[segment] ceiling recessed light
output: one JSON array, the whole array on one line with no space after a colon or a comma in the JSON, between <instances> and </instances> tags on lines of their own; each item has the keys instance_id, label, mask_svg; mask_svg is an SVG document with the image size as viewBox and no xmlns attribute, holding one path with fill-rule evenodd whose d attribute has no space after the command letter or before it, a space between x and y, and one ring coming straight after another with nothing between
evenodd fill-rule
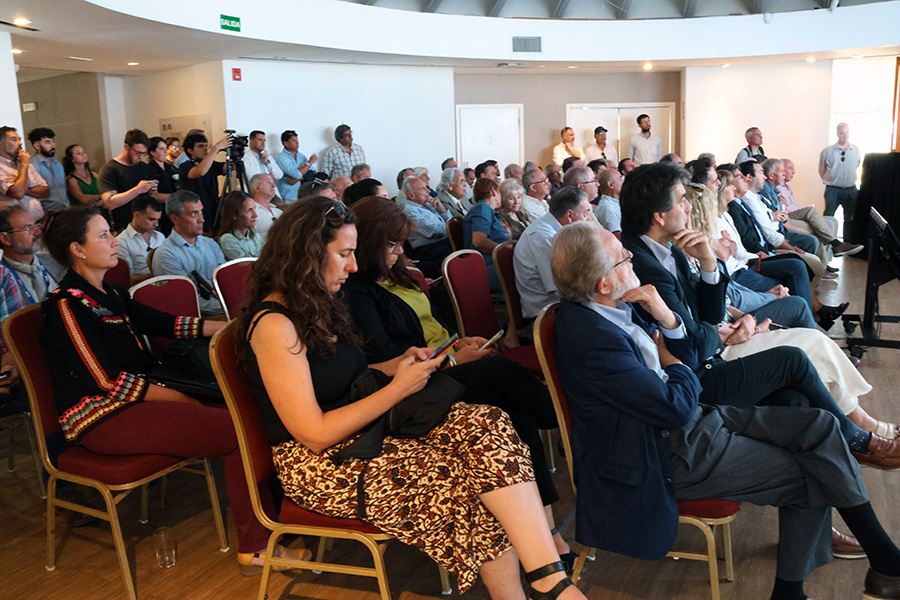
<instances>
[{"instance_id":1,"label":"ceiling recessed light","mask_svg":"<svg viewBox=\"0 0 900 600\"><path fill-rule=\"evenodd\" d=\"M816 62L816 58L814 56L810 56L806 58L806 60L807 62L812 63Z\"/></svg>"},{"instance_id":2,"label":"ceiling recessed light","mask_svg":"<svg viewBox=\"0 0 900 600\"><path fill-rule=\"evenodd\" d=\"M721 65L722 69L727 68L731 66L730 63L725 63Z\"/></svg>"},{"instance_id":3,"label":"ceiling recessed light","mask_svg":"<svg viewBox=\"0 0 900 600\"><path fill-rule=\"evenodd\" d=\"M80 57L74 56L67 56L66 58L79 61L84 61L89 62L94 60L91 58Z\"/></svg>"},{"instance_id":4,"label":"ceiling recessed light","mask_svg":"<svg viewBox=\"0 0 900 600\"><path fill-rule=\"evenodd\" d=\"M569 65L568 68L571 69L575 69L580 68L576 65Z\"/></svg>"},{"instance_id":5,"label":"ceiling recessed light","mask_svg":"<svg viewBox=\"0 0 900 600\"><path fill-rule=\"evenodd\" d=\"M653 65L652 64L648 62L643 65L643 69L646 70L651 70L653 69Z\"/></svg>"},{"instance_id":6,"label":"ceiling recessed light","mask_svg":"<svg viewBox=\"0 0 900 600\"><path fill-rule=\"evenodd\" d=\"M859 54L855 54L851 56L853 57L851 58L856 59L862 59L863 57L863 55Z\"/></svg>"},{"instance_id":7,"label":"ceiling recessed light","mask_svg":"<svg viewBox=\"0 0 900 600\"><path fill-rule=\"evenodd\" d=\"M137 66L141 63L137 62L129 62L128 61L127 66Z\"/></svg>"},{"instance_id":8,"label":"ceiling recessed light","mask_svg":"<svg viewBox=\"0 0 900 600\"><path fill-rule=\"evenodd\" d=\"M31 21L25 18L17 18L13 21L13 25L21 27L26 26L31 24Z\"/></svg>"},{"instance_id":9,"label":"ceiling recessed light","mask_svg":"<svg viewBox=\"0 0 900 600\"><path fill-rule=\"evenodd\" d=\"M22 54L24 51L18 48L12 48L12 53L15 54Z\"/></svg>"}]
</instances>

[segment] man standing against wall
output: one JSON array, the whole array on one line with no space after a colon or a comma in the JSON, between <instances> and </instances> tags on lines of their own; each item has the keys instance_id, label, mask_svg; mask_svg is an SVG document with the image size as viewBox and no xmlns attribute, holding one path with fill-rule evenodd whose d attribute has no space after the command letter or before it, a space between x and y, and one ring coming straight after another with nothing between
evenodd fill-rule
<instances>
[{"instance_id":1,"label":"man standing against wall","mask_svg":"<svg viewBox=\"0 0 900 600\"><path fill-rule=\"evenodd\" d=\"M662 156L662 143L659 137L651 133L651 120L648 114L640 114L636 120L641 130L640 133L634 135L631 139L629 149L629 156L634 162L635 166L656 162L660 160Z\"/></svg>"},{"instance_id":2,"label":"man standing against wall","mask_svg":"<svg viewBox=\"0 0 900 600\"><path fill-rule=\"evenodd\" d=\"M49 186L49 196L40 201L45 212L68 208L70 204L67 195L65 173L62 165L55 157L55 133L49 128L40 127L34 129L29 133L28 138L35 151L33 164Z\"/></svg>"},{"instance_id":3,"label":"man standing against wall","mask_svg":"<svg viewBox=\"0 0 900 600\"><path fill-rule=\"evenodd\" d=\"M275 160L275 159L269 156L266 150L266 135L263 131L257 130L253 130L249 135L248 151L244 155L242 161L244 165L246 190L250 189L249 182L256 174L264 172L272 176L273 180L278 180L282 178L284 174L282 170Z\"/></svg>"},{"instance_id":4,"label":"man standing against wall","mask_svg":"<svg viewBox=\"0 0 900 600\"><path fill-rule=\"evenodd\" d=\"M351 127L345 124L338 126L335 130L334 137L338 143L331 147L324 153L320 169L329 175L331 179L341 176L350 178L352 167L358 164L366 163L365 152L361 146L353 143L353 137Z\"/></svg>"},{"instance_id":5,"label":"man standing against wall","mask_svg":"<svg viewBox=\"0 0 900 600\"><path fill-rule=\"evenodd\" d=\"M751 127L746 130L745 135L748 145L741 150L736 157L735 164L739 165L750 160L758 160L760 156L765 157L765 152L762 146L763 137L761 131L758 127Z\"/></svg>"},{"instance_id":6,"label":"man standing against wall","mask_svg":"<svg viewBox=\"0 0 900 600\"><path fill-rule=\"evenodd\" d=\"M599 159L605 160L607 165L616 165L618 162L618 156L615 147L611 146L607 146L607 129L602 126L597 126L594 131L595 142L585 149L585 158L587 162Z\"/></svg>"},{"instance_id":7,"label":"man standing against wall","mask_svg":"<svg viewBox=\"0 0 900 600\"><path fill-rule=\"evenodd\" d=\"M838 141L822 150L819 160L819 174L826 187L824 195L825 199L825 216L833 216L839 205L843 207L843 236L849 235L855 210L858 191L856 184L857 170L862 162L859 147L849 142L849 124L841 122L837 127L837 133Z\"/></svg>"},{"instance_id":8,"label":"man standing against wall","mask_svg":"<svg viewBox=\"0 0 900 600\"><path fill-rule=\"evenodd\" d=\"M24 208L33 218L40 218L44 213L40 200L48 197L50 192L48 185L31 162L31 156L23 147L22 140L14 127L5 126L0 128L0 200Z\"/></svg>"},{"instance_id":9,"label":"man standing against wall","mask_svg":"<svg viewBox=\"0 0 900 600\"><path fill-rule=\"evenodd\" d=\"M299 140L296 132L292 130L286 130L281 135L281 141L283 145L283 149L276 159L277 164L282 172L282 177L278 178L274 177L277 185L279 194L286 204L291 204L297 200L301 182L318 158L314 153L309 159L299 151Z\"/></svg>"},{"instance_id":10,"label":"man standing against wall","mask_svg":"<svg viewBox=\"0 0 900 600\"><path fill-rule=\"evenodd\" d=\"M113 221L112 226L113 231L119 232L125 229L132 219L131 201L139 195L146 193L152 194L156 192L158 181L149 177L149 172L141 158L148 152L149 138L142 130L134 129L126 132L122 152L103 166L99 172L98 185L101 196L101 202L107 210L111 211ZM180 179L183 185L184 179Z\"/></svg>"}]
</instances>

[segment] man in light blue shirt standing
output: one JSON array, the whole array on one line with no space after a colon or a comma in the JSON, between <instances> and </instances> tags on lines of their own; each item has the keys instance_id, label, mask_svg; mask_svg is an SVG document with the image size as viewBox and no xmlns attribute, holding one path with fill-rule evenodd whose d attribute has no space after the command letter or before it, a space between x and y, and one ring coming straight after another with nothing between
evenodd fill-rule
<instances>
[{"instance_id":1,"label":"man in light blue shirt standing","mask_svg":"<svg viewBox=\"0 0 900 600\"><path fill-rule=\"evenodd\" d=\"M298 191L302 181L318 158L315 154L308 158L299 151L299 140L296 132L292 130L286 130L281 135L281 139L284 149L276 158L276 163L283 173L283 177L276 179L279 194L286 204L291 204L297 200Z\"/></svg>"},{"instance_id":2,"label":"man in light blue shirt standing","mask_svg":"<svg viewBox=\"0 0 900 600\"><path fill-rule=\"evenodd\" d=\"M224 311L219 300L212 292L212 271L218 266L226 262L224 255L218 244L211 238L202 235L204 221L202 203L199 196L193 192L181 189L171 194L166 202L166 211L173 223L173 230L170 235L154 253L152 263L152 271L154 275L180 275L188 277L194 281L198 289L201 314L220 314Z\"/></svg>"},{"instance_id":3,"label":"man in light blue shirt standing","mask_svg":"<svg viewBox=\"0 0 900 600\"><path fill-rule=\"evenodd\" d=\"M63 166L55 157L55 133L49 128L40 127L34 129L29 133L28 137L35 150L33 163L50 188L50 196L40 200L44 212L69 208L70 204L67 196L65 176Z\"/></svg>"}]
</instances>

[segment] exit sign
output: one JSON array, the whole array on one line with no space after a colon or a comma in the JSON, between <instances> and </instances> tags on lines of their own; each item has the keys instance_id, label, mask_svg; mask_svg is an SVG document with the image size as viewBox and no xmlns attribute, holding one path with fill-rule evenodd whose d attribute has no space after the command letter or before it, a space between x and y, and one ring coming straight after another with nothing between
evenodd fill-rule
<instances>
[{"instance_id":1,"label":"exit sign","mask_svg":"<svg viewBox=\"0 0 900 600\"><path fill-rule=\"evenodd\" d=\"M241 31L241 21L239 17L230 16L224 15L220 15L220 29L225 30L239 32Z\"/></svg>"}]
</instances>

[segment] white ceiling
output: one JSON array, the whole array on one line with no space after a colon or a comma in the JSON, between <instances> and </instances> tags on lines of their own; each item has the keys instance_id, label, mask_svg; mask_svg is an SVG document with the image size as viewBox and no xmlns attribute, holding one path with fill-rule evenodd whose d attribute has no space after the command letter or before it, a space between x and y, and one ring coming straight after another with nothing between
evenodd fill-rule
<instances>
[{"instance_id":1,"label":"white ceiling","mask_svg":"<svg viewBox=\"0 0 900 600\"><path fill-rule=\"evenodd\" d=\"M380 54L258 40L194 30L139 18L108 10L82 0L29 0L13 6L11 2L0 3L0 21L11 22L20 16L31 20L36 32L0 24L0 31L11 32L13 47L25 51L15 57L20 82L76 71L82 71L121 75L139 74L176 68L207 61L242 58L264 60L329 62L363 64L432 65L479 71L501 69L496 61ZM371 4L380 7L443 13L453 10L484 16L545 18L558 13L567 19L615 18L680 17L679 11L699 17L709 15L717 8L742 15L754 11L819 9L837 0L614 0L550 0L359 0L359 4ZM642 63L581 62L576 66L582 71L633 71L641 68ZM897 54L900 46L817 53L819 59L847 57L857 54L870 55ZM656 70L673 70L688 66L714 66L722 61L710 60L656 61ZM729 59L732 64L803 60L805 54ZM547 69L541 72L565 72L568 66L523 60L519 68ZM866 3L868 0L842 0L841 6ZM72 60L70 56L93 58L90 62ZM139 62L138 66L127 66L127 62Z\"/></svg>"}]
</instances>

